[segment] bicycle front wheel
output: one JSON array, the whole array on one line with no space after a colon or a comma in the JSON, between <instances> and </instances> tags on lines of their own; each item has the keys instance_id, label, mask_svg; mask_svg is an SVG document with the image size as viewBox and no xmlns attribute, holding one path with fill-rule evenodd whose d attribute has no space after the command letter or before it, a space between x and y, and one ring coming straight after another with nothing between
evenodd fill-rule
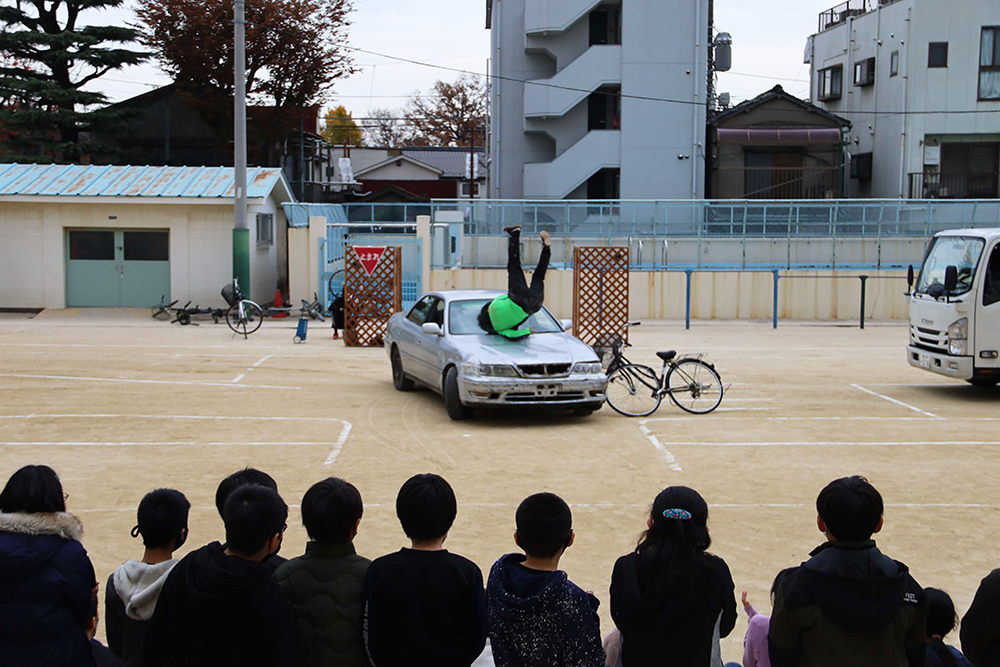
<instances>
[{"instance_id":1,"label":"bicycle front wheel","mask_svg":"<svg viewBox=\"0 0 1000 667\"><path fill-rule=\"evenodd\" d=\"M659 407L662 397L659 391L659 379L654 370L650 367L638 364L628 364L619 367L610 374L606 392L607 402L615 411L627 416L645 416L651 414Z\"/></svg>"},{"instance_id":2,"label":"bicycle front wheel","mask_svg":"<svg viewBox=\"0 0 1000 667\"><path fill-rule=\"evenodd\" d=\"M703 414L713 411L721 402L723 395L723 389L720 377L712 365L699 359L690 358L678 361L668 372L666 378L666 387L673 402L682 409L690 413Z\"/></svg>"},{"instance_id":3,"label":"bicycle front wheel","mask_svg":"<svg viewBox=\"0 0 1000 667\"><path fill-rule=\"evenodd\" d=\"M247 301L242 301L235 304L229 308L226 314L226 320L229 327L236 333L246 336L256 331L261 325L263 318L263 313L261 309L257 304Z\"/></svg>"}]
</instances>

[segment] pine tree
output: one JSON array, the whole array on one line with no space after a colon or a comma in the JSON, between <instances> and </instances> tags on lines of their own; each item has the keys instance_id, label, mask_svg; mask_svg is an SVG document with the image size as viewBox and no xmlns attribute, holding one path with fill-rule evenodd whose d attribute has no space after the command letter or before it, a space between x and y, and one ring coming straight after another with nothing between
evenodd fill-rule
<instances>
[{"instance_id":1,"label":"pine tree","mask_svg":"<svg viewBox=\"0 0 1000 667\"><path fill-rule=\"evenodd\" d=\"M79 17L84 10L120 7L125 0L2 0L0 7L0 124L6 139L0 146L0 162L79 162L98 147L86 141L90 128L97 127L106 132L124 119L126 112L106 107L108 99L102 93L82 90L84 86L111 71L142 62L146 54L117 46L136 41L136 31L125 27L83 25Z\"/></svg>"}]
</instances>

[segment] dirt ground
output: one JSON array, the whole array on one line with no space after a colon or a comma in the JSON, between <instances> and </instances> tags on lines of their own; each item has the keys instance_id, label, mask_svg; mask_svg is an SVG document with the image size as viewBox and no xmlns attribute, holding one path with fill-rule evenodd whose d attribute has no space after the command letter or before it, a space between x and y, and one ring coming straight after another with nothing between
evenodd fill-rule
<instances>
[{"instance_id":1,"label":"dirt ground","mask_svg":"<svg viewBox=\"0 0 1000 667\"><path fill-rule=\"evenodd\" d=\"M394 513L394 495L411 474L436 471L451 482L460 510L446 547L477 562L485 573L498 556L513 550L514 510L523 497L542 490L557 492L572 505L577 539L561 562L571 579L601 598L602 631L610 629L608 589L614 559L633 549L654 495L665 486L683 484L699 490L711 506L712 551L727 560L737 585L766 613L770 583L780 569L800 563L822 539L815 525L814 498L825 483L841 475L864 474L880 489L886 502L885 528L877 538L882 550L907 564L920 584L948 590L964 614L982 577L1000 564L992 547L1000 504L999 391L978 389L911 368L905 362L906 324L895 323L856 328L818 324L697 322L688 332L677 322L646 322L632 333L631 359L651 363L658 348L707 353L730 388L716 413L692 416L665 402L650 419L628 419L606 408L585 419L555 412L492 412L465 423L450 422L439 397L429 391L395 392L384 350L346 348L325 325L311 326L306 344L292 344L295 320L269 321L247 340L235 338L225 325L180 326L151 320L147 310L72 310L0 316L0 483L23 464L44 462L57 470L70 497L67 505L85 522L85 542L102 585L118 563L142 555L141 542L130 537L139 498L157 486L181 489L193 503L187 550L224 536L213 494L220 479L247 464L270 472L292 508L282 556L300 555L306 540L297 505L309 485L331 474L353 481L363 495L366 510L356 542L359 553L373 558L407 544ZM723 643L723 658L739 661L746 620Z\"/></svg>"}]
</instances>

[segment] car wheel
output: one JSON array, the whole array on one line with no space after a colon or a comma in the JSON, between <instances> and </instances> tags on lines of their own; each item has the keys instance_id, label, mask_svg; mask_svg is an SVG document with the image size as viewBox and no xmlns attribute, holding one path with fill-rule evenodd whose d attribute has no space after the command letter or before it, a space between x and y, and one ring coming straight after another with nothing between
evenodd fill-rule
<instances>
[{"instance_id":1,"label":"car wheel","mask_svg":"<svg viewBox=\"0 0 1000 667\"><path fill-rule=\"evenodd\" d=\"M471 407L462 404L459 397L459 391L457 379L457 371L455 367L450 367L447 371L444 379L443 394L445 404L448 415L451 419L456 421L465 420L471 417L474 411Z\"/></svg>"},{"instance_id":2,"label":"car wheel","mask_svg":"<svg viewBox=\"0 0 1000 667\"><path fill-rule=\"evenodd\" d=\"M396 390L401 391L411 391L415 386L413 380L406 376L403 370L400 356L397 348L393 347L391 355L391 360L393 383Z\"/></svg>"}]
</instances>

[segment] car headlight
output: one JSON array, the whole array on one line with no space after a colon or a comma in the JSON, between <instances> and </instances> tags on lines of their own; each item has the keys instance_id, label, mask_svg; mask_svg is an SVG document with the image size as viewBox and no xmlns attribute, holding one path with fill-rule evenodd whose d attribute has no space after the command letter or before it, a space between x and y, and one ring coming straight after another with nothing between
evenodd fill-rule
<instances>
[{"instance_id":1,"label":"car headlight","mask_svg":"<svg viewBox=\"0 0 1000 667\"><path fill-rule=\"evenodd\" d=\"M460 364L459 371L459 375L467 377L472 377L479 376L481 365L477 357L469 357Z\"/></svg>"},{"instance_id":2,"label":"car headlight","mask_svg":"<svg viewBox=\"0 0 1000 667\"><path fill-rule=\"evenodd\" d=\"M957 356L966 356L968 332L968 318L962 318L950 325L947 331L949 350L949 354Z\"/></svg>"},{"instance_id":3,"label":"car headlight","mask_svg":"<svg viewBox=\"0 0 1000 667\"><path fill-rule=\"evenodd\" d=\"M479 369L479 374L486 376L511 377L518 377L518 373L514 367L510 365L500 364L480 364Z\"/></svg>"},{"instance_id":4,"label":"car headlight","mask_svg":"<svg viewBox=\"0 0 1000 667\"><path fill-rule=\"evenodd\" d=\"M572 372L575 374L586 374L590 375L603 373L603 365L599 362L579 362L575 364Z\"/></svg>"}]
</instances>

